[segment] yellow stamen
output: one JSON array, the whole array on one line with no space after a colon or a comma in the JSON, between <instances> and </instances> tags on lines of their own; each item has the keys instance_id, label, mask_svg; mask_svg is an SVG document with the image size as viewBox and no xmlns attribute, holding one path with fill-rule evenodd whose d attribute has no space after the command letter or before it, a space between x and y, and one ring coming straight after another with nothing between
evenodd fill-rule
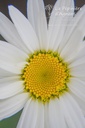
<instances>
[{"instance_id":1,"label":"yellow stamen","mask_svg":"<svg viewBox=\"0 0 85 128\"><path fill-rule=\"evenodd\" d=\"M43 53L45 52L38 52L40 53L33 54L32 57L30 57L28 65L25 66L27 67L25 67L23 72L22 77L24 80L25 84L25 88L29 93L30 91L31 96L33 96L37 99L41 99L40 100L45 102L52 98L56 97L60 97L59 96L61 93L62 92L67 89L67 88L66 84L68 79L69 79L69 73L66 63L64 63L57 53L47 52Z\"/></svg>"}]
</instances>

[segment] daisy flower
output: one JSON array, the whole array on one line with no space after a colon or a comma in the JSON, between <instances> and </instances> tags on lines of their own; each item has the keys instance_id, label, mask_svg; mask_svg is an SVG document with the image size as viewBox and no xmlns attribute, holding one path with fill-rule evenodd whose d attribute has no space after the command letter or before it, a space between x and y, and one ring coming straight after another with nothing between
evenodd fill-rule
<instances>
[{"instance_id":1,"label":"daisy flower","mask_svg":"<svg viewBox=\"0 0 85 128\"><path fill-rule=\"evenodd\" d=\"M27 15L28 19L17 9L11 5L9 7L9 14L13 22L13 23L6 17L0 12L0 32L6 41L0 41L0 102L0 120L11 116L19 111L24 108L17 126L17 128L85 128L85 120L84 116L85 108L85 45L84 41L85 31L85 7L84 5L76 15L74 13L74 0L59 0L56 2L52 12L50 18L48 25L47 24L44 5L43 0L28 0L27 7Z\"/></svg>"}]
</instances>

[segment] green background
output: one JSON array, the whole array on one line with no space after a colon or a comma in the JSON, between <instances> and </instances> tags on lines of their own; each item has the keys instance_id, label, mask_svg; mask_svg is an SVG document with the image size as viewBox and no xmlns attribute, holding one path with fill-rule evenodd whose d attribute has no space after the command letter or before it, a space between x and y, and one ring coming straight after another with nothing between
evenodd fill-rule
<instances>
[{"instance_id":1,"label":"green background","mask_svg":"<svg viewBox=\"0 0 85 128\"><path fill-rule=\"evenodd\" d=\"M13 116L10 117L1 121L0 122L0 128L16 128L16 126L17 124L22 111L19 112Z\"/></svg>"}]
</instances>

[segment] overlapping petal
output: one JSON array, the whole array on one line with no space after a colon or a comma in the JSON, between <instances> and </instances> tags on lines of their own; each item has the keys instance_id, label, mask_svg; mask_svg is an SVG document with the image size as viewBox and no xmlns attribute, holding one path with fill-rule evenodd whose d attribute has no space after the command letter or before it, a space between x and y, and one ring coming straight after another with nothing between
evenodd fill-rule
<instances>
[{"instance_id":1,"label":"overlapping petal","mask_svg":"<svg viewBox=\"0 0 85 128\"><path fill-rule=\"evenodd\" d=\"M81 80L78 78L71 78L71 82L68 84L68 88L73 92L71 93L74 93L77 97L85 102L85 82Z\"/></svg>"},{"instance_id":2,"label":"overlapping petal","mask_svg":"<svg viewBox=\"0 0 85 128\"><path fill-rule=\"evenodd\" d=\"M40 48L42 49L46 49L48 44L47 33L47 24L45 12L45 8L44 5L43 0L34 0L36 1L32 0L28 0L27 7L27 11L28 19L32 25L36 33L39 40Z\"/></svg>"},{"instance_id":3,"label":"overlapping petal","mask_svg":"<svg viewBox=\"0 0 85 128\"><path fill-rule=\"evenodd\" d=\"M69 1L65 0L58 0L55 5L52 12L49 23L48 30L48 35L49 49L57 50L60 43L63 39L67 28L71 19L72 18L74 14L74 1L72 0L67 0ZM69 9L69 10L67 9L68 7ZM73 9L71 9L72 7Z\"/></svg>"},{"instance_id":4,"label":"overlapping petal","mask_svg":"<svg viewBox=\"0 0 85 128\"><path fill-rule=\"evenodd\" d=\"M3 100L0 100L0 120L4 119L11 116L21 110L24 106L28 99L28 93L24 93L17 95L13 97Z\"/></svg>"},{"instance_id":5,"label":"overlapping petal","mask_svg":"<svg viewBox=\"0 0 85 128\"><path fill-rule=\"evenodd\" d=\"M7 41L20 49L22 49L24 52L29 53L29 51L25 45L24 44L16 29L13 23L4 15L0 12L0 33Z\"/></svg>"},{"instance_id":6,"label":"overlapping petal","mask_svg":"<svg viewBox=\"0 0 85 128\"><path fill-rule=\"evenodd\" d=\"M68 26L64 37L59 46L59 53L61 50L61 53L64 47L64 45L65 47L67 43L68 45L68 41L74 33L75 29L79 29L78 28L82 31L81 34L84 30L84 26L83 29L81 30L82 25L83 27L85 22L84 20L85 18L85 4L82 8L81 6L80 12L79 10L76 15L74 15L73 19L70 21L69 26ZM82 36L82 40L83 42L83 38ZM82 23L83 21L83 25ZM81 19L82 19L82 20L81 21ZM80 26L80 27L79 28L79 26ZM78 30L78 32L79 32L79 31ZM78 37L78 36L77 35L77 37ZM75 38L74 37L74 39L75 39ZM75 44L75 43L74 42L74 44Z\"/></svg>"},{"instance_id":7,"label":"overlapping petal","mask_svg":"<svg viewBox=\"0 0 85 128\"><path fill-rule=\"evenodd\" d=\"M45 112L49 115L47 115L48 121L47 122L49 127L45 127L48 128L58 128L56 127L61 128L63 128L61 127L67 128L63 115L61 110L60 107L59 99L54 99L56 100L51 100L47 107L47 112Z\"/></svg>"},{"instance_id":8,"label":"overlapping petal","mask_svg":"<svg viewBox=\"0 0 85 128\"><path fill-rule=\"evenodd\" d=\"M7 43L8 42L0 41L0 68L7 71L11 73L20 74L22 69L26 63L26 59L28 58L28 55L19 49L12 45Z\"/></svg>"},{"instance_id":9,"label":"overlapping petal","mask_svg":"<svg viewBox=\"0 0 85 128\"><path fill-rule=\"evenodd\" d=\"M30 127L31 128L38 128L36 127L37 125L38 112L39 110L38 111L39 103L34 101L31 100L33 99L29 99L25 106L21 116L19 122L17 126L17 128L22 128L20 127L24 128L22 127L26 128Z\"/></svg>"},{"instance_id":10,"label":"overlapping petal","mask_svg":"<svg viewBox=\"0 0 85 128\"><path fill-rule=\"evenodd\" d=\"M1 61L3 57L3 61L4 60L7 62L14 63L21 62L25 62L28 57L28 55L24 52L18 48L6 42L2 41L0 41L0 57Z\"/></svg>"},{"instance_id":11,"label":"overlapping petal","mask_svg":"<svg viewBox=\"0 0 85 128\"><path fill-rule=\"evenodd\" d=\"M9 77L0 79L0 99L3 99L11 97L15 95L24 91L24 86L23 81L20 80L19 76L15 76L17 77L14 76L13 77Z\"/></svg>"},{"instance_id":12,"label":"overlapping petal","mask_svg":"<svg viewBox=\"0 0 85 128\"><path fill-rule=\"evenodd\" d=\"M9 6L9 13L11 18L14 23L15 26L20 36L24 43L31 52L33 52L35 50L39 49L39 42L35 33L31 25L24 15L17 9L15 7L11 6Z\"/></svg>"},{"instance_id":13,"label":"overlapping petal","mask_svg":"<svg viewBox=\"0 0 85 128\"><path fill-rule=\"evenodd\" d=\"M61 97L60 98L60 103L62 110L62 114L64 115L65 121L67 125L67 128L69 127L70 128L81 128L79 127L84 128L85 126L85 119L83 114L77 103L69 93L67 93Z\"/></svg>"},{"instance_id":14,"label":"overlapping petal","mask_svg":"<svg viewBox=\"0 0 85 128\"><path fill-rule=\"evenodd\" d=\"M61 56L67 61L70 61L76 56L80 49L81 43L83 40L85 33L85 28L84 30L85 22L85 17L82 17L82 20L77 23L79 24L76 24L75 30L73 32L70 36L67 43L63 48L61 52Z\"/></svg>"}]
</instances>

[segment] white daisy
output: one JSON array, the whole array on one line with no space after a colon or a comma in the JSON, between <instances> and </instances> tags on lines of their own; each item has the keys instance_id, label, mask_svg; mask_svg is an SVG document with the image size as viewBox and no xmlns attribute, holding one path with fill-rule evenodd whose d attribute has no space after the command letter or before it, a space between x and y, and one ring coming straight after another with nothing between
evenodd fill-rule
<instances>
[{"instance_id":1,"label":"white daisy","mask_svg":"<svg viewBox=\"0 0 85 128\"><path fill-rule=\"evenodd\" d=\"M28 0L27 11L28 19L24 17L25 16L18 11L15 7L9 5L9 13L13 23L6 18L1 12L0 15L0 33L8 42L0 41L0 102L0 120L11 116L19 111L24 107L22 114L18 123L17 128L85 128L85 120L84 116L85 108L85 45L83 39L85 35L85 6L83 6L79 12L74 16L74 0L58 0L55 5L51 14L48 26L47 25L45 13L44 5L42 0Z\"/></svg>"}]
</instances>

